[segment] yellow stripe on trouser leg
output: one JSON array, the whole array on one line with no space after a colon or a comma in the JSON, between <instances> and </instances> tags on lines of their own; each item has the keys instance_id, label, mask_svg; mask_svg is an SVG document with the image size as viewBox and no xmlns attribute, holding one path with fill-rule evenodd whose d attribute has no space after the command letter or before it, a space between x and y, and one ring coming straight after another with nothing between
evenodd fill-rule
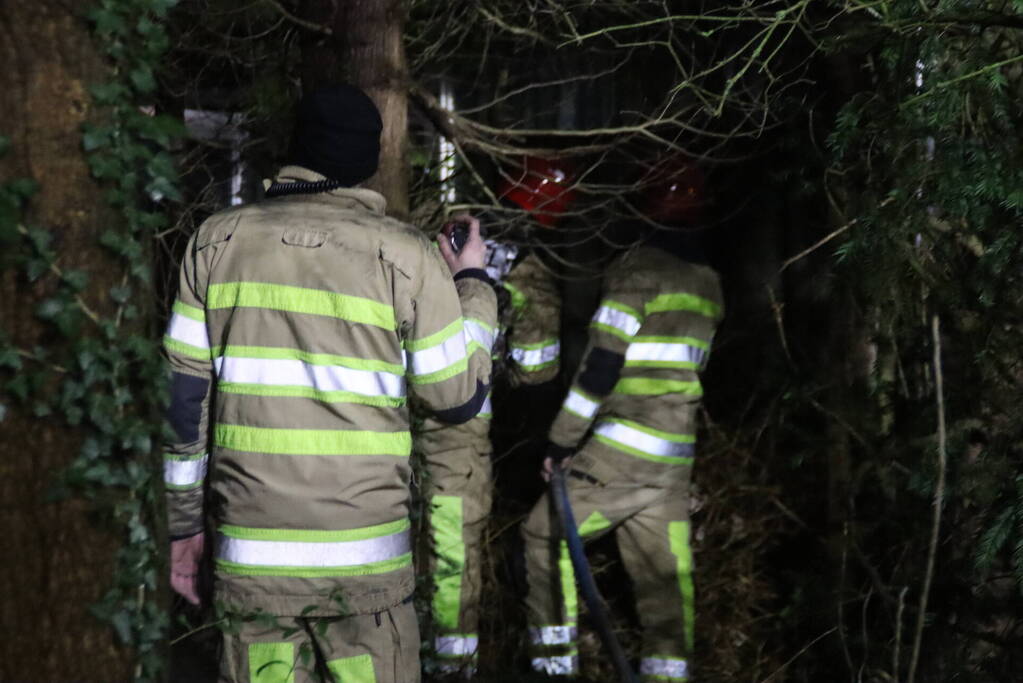
<instances>
[{"instance_id":1,"label":"yellow stripe on trouser leg","mask_svg":"<svg viewBox=\"0 0 1023 683\"><path fill-rule=\"evenodd\" d=\"M437 627L445 631L456 631L459 627L460 605L463 573L465 568L465 548L462 535L463 519L462 501L460 497L436 495L431 498L431 525L436 562L434 572L435 591L432 603L433 616Z\"/></svg>"},{"instance_id":2,"label":"yellow stripe on trouser leg","mask_svg":"<svg viewBox=\"0 0 1023 683\"><path fill-rule=\"evenodd\" d=\"M294 644L289 642L272 642L268 643L253 643L248 646L249 683L294 683Z\"/></svg>"},{"instance_id":3,"label":"yellow stripe on trouser leg","mask_svg":"<svg viewBox=\"0 0 1023 683\"><path fill-rule=\"evenodd\" d=\"M371 655L364 654L356 656L336 659L327 662L327 667L332 675L334 683L377 683Z\"/></svg>"},{"instance_id":4,"label":"yellow stripe on trouser leg","mask_svg":"<svg viewBox=\"0 0 1023 683\"><path fill-rule=\"evenodd\" d=\"M687 651L692 653L694 645L694 590L692 576L693 567L691 546L689 542L690 534L690 525L688 521L669 522L668 533L672 553L677 559L677 572L680 591L683 603L683 618Z\"/></svg>"},{"instance_id":5,"label":"yellow stripe on trouser leg","mask_svg":"<svg viewBox=\"0 0 1023 683\"><path fill-rule=\"evenodd\" d=\"M560 544L559 569L563 599L564 619L564 624L576 624L578 619L578 599L575 581L574 568L572 564L566 541L562 540ZM610 521L598 511L593 511L578 528L579 535L584 538L589 535L605 530L611 526Z\"/></svg>"}]
</instances>

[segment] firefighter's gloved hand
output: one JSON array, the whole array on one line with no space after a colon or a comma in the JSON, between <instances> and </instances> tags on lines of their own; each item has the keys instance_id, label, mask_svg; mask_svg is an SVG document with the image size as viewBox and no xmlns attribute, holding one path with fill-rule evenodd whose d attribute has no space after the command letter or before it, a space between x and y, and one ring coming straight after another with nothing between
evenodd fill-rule
<instances>
[{"instance_id":1,"label":"firefighter's gloved hand","mask_svg":"<svg viewBox=\"0 0 1023 683\"><path fill-rule=\"evenodd\" d=\"M442 232L442 236L438 241L439 249L453 276L464 269L483 269L486 261L486 246L480 234L480 225L479 220L467 214L455 215ZM468 238L460 251L455 251L450 238L455 224L462 224L468 228Z\"/></svg>"},{"instance_id":2,"label":"firefighter's gloved hand","mask_svg":"<svg viewBox=\"0 0 1023 683\"><path fill-rule=\"evenodd\" d=\"M569 469L574 451L573 449L550 442L548 444L541 474L545 482L549 482L555 466L559 467L563 470Z\"/></svg>"},{"instance_id":3,"label":"firefighter's gloved hand","mask_svg":"<svg viewBox=\"0 0 1023 683\"><path fill-rule=\"evenodd\" d=\"M191 537L171 541L170 576L171 588L193 605L199 605L198 578L200 561L203 555L205 534L201 532Z\"/></svg>"}]
</instances>

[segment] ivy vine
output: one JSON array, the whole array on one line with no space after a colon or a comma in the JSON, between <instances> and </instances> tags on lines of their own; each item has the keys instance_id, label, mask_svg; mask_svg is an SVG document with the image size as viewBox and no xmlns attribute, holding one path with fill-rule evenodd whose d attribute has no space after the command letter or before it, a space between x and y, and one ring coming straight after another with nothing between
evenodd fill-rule
<instances>
[{"instance_id":1,"label":"ivy vine","mask_svg":"<svg viewBox=\"0 0 1023 683\"><path fill-rule=\"evenodd\" d=\"M163 362L154 325L157 300L152 287L152 245L156 234L168 226L166 202L180 199L171 144L185 132L178 118L153 113L160 59L170 44L163 23L176 0L99 0L86 12L97 46L111 67L109 80L89 87L103 121L84 127L82 141L92 175L103 189L106 202L123 218L97 238L123 271L123 278L107 292L113 305L109 313L96 311L81 296L91 280L87 271L60 268L51 233L46 227L25 224L25 210L38 187L32 179L16 179L0 186L0 245L4 246L3 270L16 269L31 282L43 284L48 294L33 312L56 340L45 347L20 348L0 329L0 421L6 416L8 405L17 405L22 412L52 421L59 418L80 435L80 451L54 487L54 497L83 497L115 533L119 543L112 580L101 600L89 609L112 628L120 642L135 653L134 680L159 680L163 666L162 648L168 625L166 610L156 598L164 569L161 476L157 449L162 441ZM11 141L0 137L0 156L7 152Z\"/></svg>"}]
</instances>

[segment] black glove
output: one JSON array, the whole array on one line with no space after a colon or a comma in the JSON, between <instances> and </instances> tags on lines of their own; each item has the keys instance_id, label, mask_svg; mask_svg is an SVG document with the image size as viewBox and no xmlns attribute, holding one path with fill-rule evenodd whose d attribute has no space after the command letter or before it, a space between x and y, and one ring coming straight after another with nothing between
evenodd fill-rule
<instances>
[{"instance_id":1,"label":"black glove","mask_svg":"<svg viewBox=\"0 0 1023 683\"><path fill-rule=\"evenodd\" d=\"M552 442L548 442L545 455L551 458L553 464L557 465L574 454L574 449L572 448L561 446Z\"/></svg>"}]
</instances>

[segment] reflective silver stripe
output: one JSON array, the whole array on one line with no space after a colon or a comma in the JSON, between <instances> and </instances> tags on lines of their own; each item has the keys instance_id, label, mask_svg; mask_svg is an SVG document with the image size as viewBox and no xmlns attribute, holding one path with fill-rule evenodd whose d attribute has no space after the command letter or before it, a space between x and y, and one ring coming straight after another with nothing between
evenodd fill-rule
<instances>
[{"instance_id":1,"label":"reflective silver stripe","mask_svg":"<svg viewBox=\"0 0 1023 683\"><path fill-rule=\"evenodd\" d=\"M221 382L284 386L304 386L323 391L345 391L371 396L405 397L405 378L392 373L355 369L334 365L316 365L295 359L269 359L220 356L213 361Z\"/></svg>"},{"instance_id":2,"label":"reflective silver stripe","mask_svg":"<svg viewBox=\"0 0 1023 683\"><path fill-rule=\"evenodd\" d=\"M641 321L629 313L607 306L601 306L594 315L593 322L599 323L616 328L630 337L634 336L639 330L641 326Z\"/></svg>"},{"instance_id":3,"label":"reflective silver stripe","mask_svg":"<svg viewBox=\"0 0 1023 683\"><path fill-rule=\"evenodd\" d=\"M534 671L541 672L551 675L573 675L576 671L578 667L578 655L564 655L562 656L538 657L532 658L531 664Z\"/></svg>"},{"instance_id":4,"label":"reflective silver stripe","mask_svg":"<svg viewBox=\"0 0 1023 683\"><path fill-rule=\"evenodd\" d=\"M640 675L648 675L668 677L674 679L683 680L687 678L687 661L683 659L656 658L649 657L641 659L640 670Z\"/></svg>"},{"instance_id":5,"label":"reflective silver stripe","mask_svg":"<svg viewBox=\"0 0 1023 683\"><path fill-rule=\"evenodd\" d=\"M595 402L573 389L569 393L564 402L563 407L568 410L586 418L592 418L596 413L599 407L599 403Z\"/></svg>"},{"instance_id":6,"label":"reflective silver stripe","mask_svg":"<svg viewBox=\"0 0 1023 683\"><path fill-rule=\"evenodd\" d=\"M340 567L360 565L392 559L410 552L410 531L406 529L395 534L369 539L335 542L316 542L255 540L234 538L218 532L217 558L224 561L253 566L298 567Z\"/></svg>"},{"instance_id":7,"label":"reflective silver stripe","mask_svg":"<svg viewBox=\"0 0 1023 683\"><path fill-rule=\"evenodd\" d=\"M207 349L210 347L207 329L205 323L187 317L179 313L174 313L171 318L166 335L175 340L195 347Z\"/></svg>"},{"instance_id":8,"label":"reflective silver stripe","mask_svg":"<svg viewBox=\"0 0 1023 683\"><path fill-rule=\"evenodd\" d=\"M173 456L166 456L164 460L164 480L167 485L186 487L197 485L203 481L206 475L208 466L208 454L203 454L201 458L190 459L186 460L173 459Z\"/></svg>"},{"instance_id":9,"label":"reflective silver stripe","mask_svg":"<svg viewBox=\"0 0 1023 683\"><path fill-rule=\"evenodd\" d=\"M435 650L438 655L453 657L462 657L475 655L478 648L478 638L475 636L437 636L435 639Z\"/></svg>"},{"instance_id":10,"label":"reflective silver stripe","mask_svg":"<svg viewBox=\"0 0 1023 683\"><path fill-rule=\"evenodd\" d=\"M444 369L466 358L466 347L465 334L463 330L458 330L455 334L439 344L428 348L410 353L410 365L414 375L427 375Z\"/></svg>"},{"instance_id":11,"label":"reflective silver stripe","mask_svg":"<svg viewBox=\"0 0 1023 683\"><path fill-rule=\"evenodd\" d=\"M478 414L478 416L491 415L493 414L492 402L490 393L486 397Z\"/></svg>"},{"instance_id":12,"label":"reflective silver stripe","mask_svg":"<svg viewBox=\"0 0 1023 683\"><path fill-rule=\"evenodd\" d=\"M550 362L558 359L560 352L560 342L556 341L553 343L540 348L530 349L512 346L510 355L513 360L523 367L535 366Z\"/></svg>"},{"instance_id":13,"label":"reflective silver stripe","mask_svg":"<svg viewBox=\"0 0 1023 683\"><path fill-rule=\"evenodd\" d=\"M574 643L577 637L577 627L568 625L551 625L553 626L533 627L529 628L529 634L533 645L561 645Z\"/></svg>"},{"instance_id":14,"label":"reflective silver stripe","mask_svg":"<svg viewBox=\"0 0 1023 683\"><path fill-rule=\"evenodd\" d=\"M594 433L634 449L640 450L651 455L662 456L692 457L694 453L694 444L676 442L661 438L624 424L615 422L600 422Z\"/></svg>"},{"instance_id":15,"label":"reflective silver stripe","mask_svg":"<svg viewBox=\"0 0 1023 683\"><path fill-rule=\"evenodd\" d=\"M706 354L705 350L687 344L677 343L630 343L625 356L626 362L631 361L687 362L701 364Z\"/></svg>"},{"instance_id":16,"label":"reflective silver stripe","mask_svg":"<svg viewBox=\"0 0 1023 683\"><path fill-rule=\"evenodd\" d=\"M467 319L463 321L463 331L467 339L474 341L480 344L489 351L493 346L496 337L496 333L475 320Z\"/></svg>"}]
</instances>

